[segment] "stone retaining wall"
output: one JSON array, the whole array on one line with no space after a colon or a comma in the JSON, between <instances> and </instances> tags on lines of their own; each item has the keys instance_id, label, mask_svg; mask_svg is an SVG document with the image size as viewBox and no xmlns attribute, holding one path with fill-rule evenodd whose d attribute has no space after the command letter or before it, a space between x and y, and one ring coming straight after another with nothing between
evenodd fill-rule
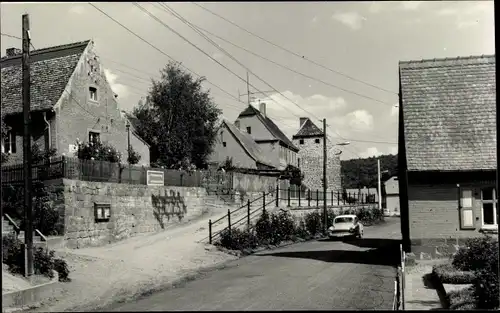
<instances>
[{"instance_id":1,"label":"stone retaining wall","mask_svg":"<svg viewBox=\"0 0 500 313\"><path fill-rule=\"evenodd\" d=\"M58 179L46 183L52 195L52 201L55 209L59 210L60 220L63 224L65 246L72 248L80 248L88 246L97 246L121 240L138 234L156 232L164 229L167 225L184 222L196 218L208 211L208 207L205 203L206 192L204 188L191 187L152 186L80 181L64 179ZM101 203L108 203L112 206L109 221L95 221L94 202Z\"/></svg>"}]
</instances>

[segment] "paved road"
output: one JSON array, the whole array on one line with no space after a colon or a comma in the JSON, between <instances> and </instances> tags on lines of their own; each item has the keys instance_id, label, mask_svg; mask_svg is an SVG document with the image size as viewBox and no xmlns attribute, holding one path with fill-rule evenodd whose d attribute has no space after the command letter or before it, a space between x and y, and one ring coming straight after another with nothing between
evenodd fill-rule
<instances>
[{"instance_id":1,"label":"paved road","mask_svg":"<svg viewBox=\"0 0 500 313\"><path fill-rule=\"evenodd\" d=\"M390 310L392 306L394 283L399 256L400 225L398 219L390 218L385 224L365 228L365 238L361 240L347 241L315 241L297 244L270 251L263 252L234 261L227 269L209 273L195 281L189 282L177 288L157 293L135 302L118 304L107 310L120 311L201 310L283 310L306 309L377 309Z\"/></svg>"}]
</instances>

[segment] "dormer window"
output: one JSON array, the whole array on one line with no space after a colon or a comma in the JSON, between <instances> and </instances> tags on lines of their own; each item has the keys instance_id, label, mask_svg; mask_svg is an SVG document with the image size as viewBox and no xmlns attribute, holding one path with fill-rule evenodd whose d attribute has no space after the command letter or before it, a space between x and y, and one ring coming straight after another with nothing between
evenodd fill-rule
<instances>
[{"instance_id":1,"label":"dormer window","mask_svg":"<svg viewBox=\"0 0 500 313\"><path fill-rule=\"evenodd\" d=\"M98 101L97 94L97 89L94 87L89 87L89 96L90 100L94 101Z\"/></svg>"}]
</instances>

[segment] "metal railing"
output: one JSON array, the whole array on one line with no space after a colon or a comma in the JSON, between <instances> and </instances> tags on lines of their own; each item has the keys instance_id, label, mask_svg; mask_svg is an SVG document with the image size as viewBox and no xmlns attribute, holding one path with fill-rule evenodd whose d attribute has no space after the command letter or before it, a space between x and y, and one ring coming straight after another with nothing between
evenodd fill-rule
<instances>
[{"instance_id":1,"label":"metal railing","mask_svg":"<svg viewBox=\"0 0 500 313\"><path fill-rule=\"evenodd\" d=\"M247 199L247 203L232 211L228 208L228 213L214 221L210 219L208 222L208 228L209 232L208 236L201 240L203 241L208 239L209 244L212 244L215 239L220 236L223 232L227 230L231 231L232 228L240 226L246 222L248 227L251 227L251 222L252 218L255 218L255 213L259 212L263 210L270 204L275 201L273 200L266 204L266 196L271 195L272 192L267 193L263 192L262 195L252 200ZM212 226L227 218L228 225L219 231L213 232L212 230ZM247 209L247 214L242 217L238 220L234 222L231 222L231 216L245 208ZM256 209L252 211L251 205L259 200L263 200L263 204Z\"/></svg>"}]
</instances>

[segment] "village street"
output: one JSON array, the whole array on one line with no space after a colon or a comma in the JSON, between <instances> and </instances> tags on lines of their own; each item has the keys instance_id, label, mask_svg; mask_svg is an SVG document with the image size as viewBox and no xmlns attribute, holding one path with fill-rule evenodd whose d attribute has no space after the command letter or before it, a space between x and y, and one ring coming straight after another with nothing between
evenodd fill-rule
<instances>
[{"instance_id":1,"label":"village street","mask_svg":"<svg viewBox=\"0 0 500 313\"><path fill-rule=\"evenodd\" d=\"M199 279L173 289L157 293L132 303L117 304L105 309L113 311L128 311L193 310L274 310L315 309L349 309L353 310L372 309L391 309L396 271L395 266L399 260L400 218L387 218L384 224L366 228L365 238L354 242L315 241L297 244L270 251L265 251L231 262L225 269L209 273Z\"/></svg>"}]
</instances>

